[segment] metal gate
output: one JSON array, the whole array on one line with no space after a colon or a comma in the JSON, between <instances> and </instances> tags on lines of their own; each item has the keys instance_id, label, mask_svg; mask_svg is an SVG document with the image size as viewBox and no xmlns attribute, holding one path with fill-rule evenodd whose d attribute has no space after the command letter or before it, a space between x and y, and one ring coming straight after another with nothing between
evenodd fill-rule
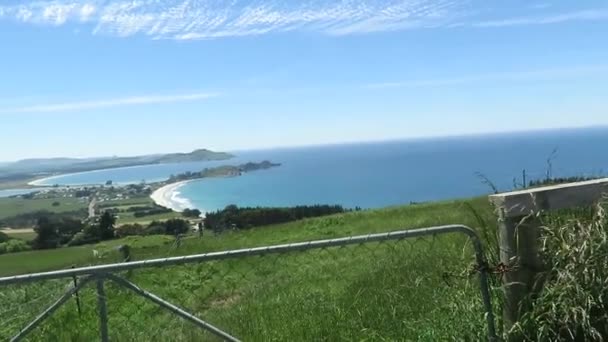
<instances>
[{"instance_id":1,"label":"metal gate","mask_svg":"<svg viewBox=\"0 0 608 342\"><path fill-rule=\"evenodd\" d=\"M40 339L35 333L59 339L87 336L77 325L85 316L96 320L96 334L102 341L128 339L140 329L147 329L158 324L157 338L173 333L161 327L165 319L156 319L154 324L138 327L135 323L137 314L152 317L161 311L190 324L204 333L225 341L240 341L237 337L210 322L200 314L210 311L219 311L239 298L227 296L222 284L237 283L254 272L260 288L269 287L280 282L272 278L278 269L286 269L279 279L296 284L303 284L303 280L291 280L290 274L310 267L310 273L306 273L306 280L315 281L314 276L322 270L337 274L348 273L348 269L364 263L375 262L379 269L391 260L398 264L411 254L399 254L397 247L405 243L411 250L412 240L450 234L458 234L466 236L474 251L475 263L474 269L478 273L480 294L483 305L479 317L485 317L488 340L496 340L496 333L486 263L480 240L473 229L460 225L450 225L324 240L310 241L175 257L111 264L0 278L0 338L15 341L26 339ZM188 293L194 298L187 302L199 308L193 311L185 309L186 303L175 304L136 283L138 279L131 274L135 271L145 273L148 284L162 288L173 287L171 279L183 278L176 298ZM27 306L19 310L20 300L31 304L39 300L43 301L59 290L61 294L45 305L35 318L21 324L15 320L26 315ZM156 272L163 272L167 267L195 265L197 272L193 277L192 269L184 270L160 281L150 273L151 268L156 268ZM47 322L72 299L76 302L76 311L72 306L58 322ZM300 264L289 264L288 256L305 252L311 257ZM113 339L111 321L128 327ZM265 257L270 260L266 268L256 266L253 260L258 257ZM416 251L420 251L420 260L424 260L424 252L433 252L430 241L428 246L417 247ZM197 339L188 326L173 331L186 330L182 339ZM332 288L331 279L320 279L320 287ZM109 300L114 292L119 293L121 298L113 305ZM231 263L223 272L216 272L222 263ZM202 307L203 298L215 298L206 307ZM73 332L65 332L65 324L75 324ZM134 301L133 296L145 301L123 305L124 301ZM87 286L92 288L90 297L82 293ZM344 253L345 249L354 246L358 248L349 254ZM340 284L349 285L353 280L349 278ZM25 287L34 284L40 284L38 288L32 289ZM368 287L364 289L373 295L374 289ZM380 271L377 278L390 271ZM373 247L383 243L387 248ZM281 268L277 265L282 263L288 266ZM250 290L240 288L241 293ZM321 250L324 254L314 255ZM378 287L383 284L379 278ZM126 311L120 311L124 305Z\"/></svg>"}]
</instances>

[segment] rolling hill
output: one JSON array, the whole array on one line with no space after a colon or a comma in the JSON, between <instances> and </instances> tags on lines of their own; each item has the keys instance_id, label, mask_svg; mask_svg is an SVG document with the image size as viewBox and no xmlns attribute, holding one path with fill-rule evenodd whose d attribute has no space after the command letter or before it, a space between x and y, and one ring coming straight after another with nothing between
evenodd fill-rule
<instances>
[{"instance_id":1,"label":"rolling hill","mask_svg":"<svg viewBox=\"0 0 608 342\"><path fill-rule=\"evenodd\" d=\"M223 152L216 152L206 149L199 149L189 153L156 154L139 156L123 157L77 158L48 158L26 159L15 162L0 165L0 179L8 179L20 176L19 178L26 178L29 176L38 176L46 174L66 173L132 166L169 163L175 163L231 159L233 155Z\"/></svg>"}]
</instances>

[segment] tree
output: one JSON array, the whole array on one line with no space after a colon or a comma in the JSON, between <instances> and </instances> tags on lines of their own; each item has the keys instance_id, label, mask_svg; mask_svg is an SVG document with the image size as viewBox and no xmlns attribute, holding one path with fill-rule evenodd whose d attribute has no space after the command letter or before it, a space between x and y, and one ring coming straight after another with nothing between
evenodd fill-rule
<instances>
[{"instance_id":1,"label":"tree","mask_svg":"<svg viewBox=\"0 0 608 342\"><path fill-rule=\"evenodd\" d=\"M10 237L6 234L2 232L0 232L0 243L6 242L11 239L10 238Z\"/></svg>"},{"instance_id":2,"label":"tree","mask_svg":"<svg viewBox=\"0 0 608 342\"><path fill-rule=\"evenodd\" d=\"M56 223L47 217L40 217L34 230L37 234L37 235L33 242L33 247L36 249L46 249L55 248L59 245L60 237L57 227Z\"/></svg>"},{"instance_id":3,"label":"tree","mask_svg":"<svg viewBox=\"0 0 608 342\"><path fill-rule=\"evenodd\" d=\"M185 233L189 231L190 230L190 226L188 222L184 220L180 219L171 219L167 221L166 221L164 225L165 225L165 233L171 235L176 235Z\"/></svg>"},{"instance_id":4,"label":"tree","mask_svg":"<svg viewBox=\"0 0 608 342\"><path fill-rule=\"evenodd\" d=\"M43 249L54 248L67 243L72 239L75 234L82 231L84 227L83 223L78 219L52 214L41 216L37 219L37 223L35 229L37 236L33 242L33 247L37 249Z\"/></svg>"},{"instance_id":5,"label":"tree","mask_svg":"<svg viewBox=\"0 0 608 342\"><path fill-rule=\"evenodd\" d=\"M62 217L60 221L59 231L63 234L73 235L81 231L84 227L83 223L80 220L69 217Z\"/></svg>"},{"instance_id":6,"label":"tree","mask_svg":"<svg viewBox=\"0 0 608 342\"><path fill-rule=\"evenodd\" d=\"M59 237L59 243L64 244L68 243L73 237L76 233L81 232L84 228L84 224L80 220L68 217L62 217L61 219L55 220L56 224L55 224Z\"/></svg>"},{"instance_id":7,"label":"tree","mask_svg":"<svg viewBox=\"0 0 608 342\"><path fill-rule=\"evenodd\" d=\"M182 212L182 216L184 217L191 218L197 218L201 216L201 211L197 209L186 209Z\"/></svg>"},{"instance_id":8,"label":"tree","mask_svg":"<svg viewBox=\"0 0 608 342\"><path fill-rule=\"evenodd\" d=\"M98 235L99 239L104 240L110 239L114 237L114 225L116 220L112 213L106 210L101 217L99 223Z\"/></svg>"}]
</instances>

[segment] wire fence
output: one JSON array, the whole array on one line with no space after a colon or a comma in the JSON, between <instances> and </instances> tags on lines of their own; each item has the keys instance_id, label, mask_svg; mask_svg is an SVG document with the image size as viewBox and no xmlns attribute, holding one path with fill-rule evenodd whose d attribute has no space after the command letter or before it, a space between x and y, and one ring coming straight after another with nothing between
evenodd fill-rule
<instances>
[{"instance_id":1,"label":"wire fence","mask_svg":"<svg viewBox=\"0 0 608 342\"><path fill-rule=\"evenodd\" d=\"M478 237L471 229L463 226L445 226L420 229L203 254L89 267L11 277L0 278L0 340L67 341L158 341L243 340L248 341L359 340L439 340L456 337L469 340L494 339L495 331L486 264Z\"/></svg>"}]
</instances>

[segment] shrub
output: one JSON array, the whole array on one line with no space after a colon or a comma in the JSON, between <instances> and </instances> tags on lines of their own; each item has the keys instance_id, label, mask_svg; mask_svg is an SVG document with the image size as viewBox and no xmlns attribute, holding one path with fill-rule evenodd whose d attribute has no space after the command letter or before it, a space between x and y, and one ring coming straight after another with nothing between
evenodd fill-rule
<instances>
[{"instance_id":1,"label":"shrub","mask_svg":"<svg viewBox=\"0 0 608 342\"><path fill-rule=\"evenodd\" d=\"M349 211L338 205L319 205L307 206L285 207L259 207L255 208L247 207L238 207L235 205L228 205L225 209L214 212L207 213L205 219L205 228L214 231L221 231L225 229L232 228L245 229L260 226L283 223L307 218L323 216L342 213Z\"/></svg>"},{"instance_id":2,"label":"shrub","mask_svg":"<svg viewBox=\"0 0 608 342\"><path fill-rule=\"evenodd\" d=\"M133 215L134 217L138 218L160 214L168 213L172 212L172 210L167 208L159 207L157 208L156 208L144 211L135 211Z\"/></svg>"},{"instance_id":3,"label":"shrub","mask_svg":"<svg viewBox=\"0 0 608 342\"><path fill-rule=\"evenodd\" d=\"M180 219L173 219L163 222L155 221L151 222L143 231L143 235L164 235L162 234L171 235L175 235L185 233L189 231L191 227L187 221Z\"/></svg>"},{"instance_id":4,"label":"shrub","mask_svg":"<svg viewBox=\"0 0 608 342\"><path fill-rule=\"evenodd\" d=\"M24 251L31 250L31 246L26 243L25 241L18 239L13 239L6 241L7 242L0 243L0 254L11 253L19 252Z\"/></svg>"},{"instance_id":5,"label":"shrub","mask_svg":"<svg viewBox=\"0 0 608 342\"><path fill-rule=\"evenodd\" d=\"M85 234L87 233L81 232L77 232L67 244L67 246L77 246L99 242L99 240L92 236Z\"/></svg>"},{"instance_id":6,"label":"shrub","mask_svg":"<svg viewBox=\"0 0 608 342\"><path fill-rule=\"evenodd\" d=\"M156 208L158 208L154 206L133 206L126 209L127 212L135 212L152 210Z\"/></svg>"},{"instance_id":7,"label":"shrub","mask_svg":"<svg viewBox=\"0 0 608 342\"><path fill-rule=\"evenodd\" d=\"M116 228L115 232L116 236L120 238L128 236L141 235L145 235L145 229L142 225L138 224L127 224Z\"/></svg>"},{"instance_id":8,"label":"shrub","mask_svg":"<svg viewBox=\"0 0 608 342\"><path fill-rule=\"evenodd\" d=\"M149 226L144 229L144 235L161 235L165 234L165 227L162 223L156 222L152 222Z\"/></svg>"}]
</instances>

